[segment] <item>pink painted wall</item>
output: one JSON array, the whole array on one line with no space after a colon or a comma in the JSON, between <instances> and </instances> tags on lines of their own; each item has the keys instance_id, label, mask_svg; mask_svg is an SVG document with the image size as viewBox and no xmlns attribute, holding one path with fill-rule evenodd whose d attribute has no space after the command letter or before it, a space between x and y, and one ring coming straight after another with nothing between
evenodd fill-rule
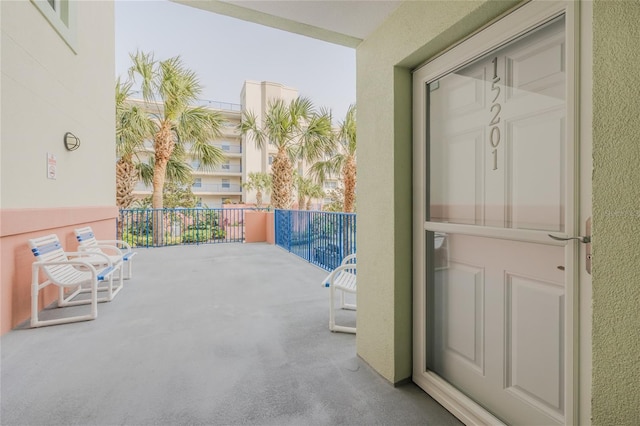
<instances>
[{"instance_id":1,"label":"pink painted wall","mask_svg":"<svg viewBox=\"0 0 640 426\"><path fill-rule=\"evenodd\" d=\"M275 244L275 227L274 216L275 216L273 212L267 212L266 215L266 241L270 244Z\"/></svg>"},{"instance_id":2,"label":"pink painted wall","mask_svg":"<svg viewBox=\"0 0 640 426\"><path fill-rule=\"evenodd\" d=\"M99 239L115 239L115 222L118 212L116 207L74 207L76 208L6 209L0 210L0 335L5 333L30 317L30 302L31 266L35 258L31 253L27 240L53 233L57 234L65 250L76 251L77 245L73 229L90 225ZM39 302L41 309L54 301L58 292L52 286L45 289Z\"/></svg>"},{"instance_id":3,"label":"pink painted wall","mask_svg":"<svg viewBox=\"0 0 640 426\"><path fill-rule=\"evenodd\" d=\"M267 238L266 225L267 213L258 211L247 211L245 214L245 220L244 224L245 230L245 243L261 242L265 242Z\"/></svg>"}]
</instances>

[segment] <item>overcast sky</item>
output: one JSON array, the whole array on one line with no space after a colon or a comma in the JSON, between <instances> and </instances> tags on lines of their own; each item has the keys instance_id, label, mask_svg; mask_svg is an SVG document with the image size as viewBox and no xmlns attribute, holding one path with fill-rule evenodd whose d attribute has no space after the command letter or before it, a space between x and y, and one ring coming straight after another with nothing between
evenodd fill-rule
<instances>
[{"instance_id":1,"label":"overcast sky","mask_svg":"<svg viewBox=\"0 0 640 426\"><path fill-rule=\"evenodd\" d=\"M201 98L223 102L240 103L240 94L244 80L271 81L298 89L300 95L310 97L316 106L323 106L332 109L334 120L342 120L350 104L355 102L355 50L251 23L163 0L146 0L142 1L116 0L115 5L116 39L116 76L126 77L126 71L130 64L129 54L137 49L154 52L156 59L166 59L179 54L186 65L197 73L204 88Z\"/></svg>"}]
</instances>

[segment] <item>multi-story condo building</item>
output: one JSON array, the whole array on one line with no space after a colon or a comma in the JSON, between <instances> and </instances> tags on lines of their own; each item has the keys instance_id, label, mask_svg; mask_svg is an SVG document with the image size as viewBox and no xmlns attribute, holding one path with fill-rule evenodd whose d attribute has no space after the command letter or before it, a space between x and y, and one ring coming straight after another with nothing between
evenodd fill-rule
<instances>
[{"instance_id":1,"label":"multi-story condo building","mask_svg":"<svg viewBox=\"0 0 640 426\"><path fill-rule=\"evenodd\" d=\"M210 142L225 152L225 161L212 169L203 169L195 158L190 158L190 164L193 170L192 192L197 196L201 206L220 207L224 202L239 203L255 203L256 197L255 191L247 191L241 184L247 181L249 173L256 172L270 173L272 161L276 153L275 147L268 144L259 149L251 138L240 134L238 127L242 117L242 112L246 110L251 111L260 119L268 107L270 101L274 99L282 99L288 102L298 97L298 90L277 83L267 82L245 81L241 91L241 104L206 101L200 101L199 105L219 111L227 119L219 138ZM134 194L139 199L150 196L153 188L140 182L136 187ZM148 154L152 153L153 143L149 140L146 144ZM263 194L263 203L268 204L270 200L269 194ZM142 99L129 99L130 102L145 104ZM306 172L306 167L302 163L298 167L301 173ZM157 106L144 105L148 110Z\"/></svg>"}]
</instances>

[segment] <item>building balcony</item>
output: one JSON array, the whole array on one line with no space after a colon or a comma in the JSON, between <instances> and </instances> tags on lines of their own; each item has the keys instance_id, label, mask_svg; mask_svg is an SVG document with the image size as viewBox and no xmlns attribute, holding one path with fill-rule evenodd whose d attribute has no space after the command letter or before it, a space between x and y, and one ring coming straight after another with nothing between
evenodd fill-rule
<instances>
[{"instance_id":1,"label":"building balcony","mask_svg":"<svg viewBox=\"0 0 640 426\"><path fill-rule=\"evenodd\" d=\"M241 185L237 183L223 184L211 184L203 183L196 186L192 186L191 189L194 194L221 194L242 195L242 189ZM152 186L147 186L142 183L138 183L134 189L134 193L139 194L150 194L154 191Z\"/></svg>"},{"instance_id":2,"label":"building balcony","mask_svg":"<svg viewBox=\"0 0 640 426\"><path fill-rule=\"evenodd\" d=\"M240 144L236 145L224 144L214 143L213 145L219 148L227 155L238 155L242 153L242 147Z\"/></svg>"},{"instance_id":3,"label":"building balcony","mask_svg":"<svg viewBox=\"0 0 640 426\"><path fill-rule=\"evenodd\" d=\"M111 303L99 303L97 320L35 329L15 329L2 337L2 424L40 424L131 425L242 424L415 424L460 425L457 420L411 382L394 388L356 355L356 336L328 331L328 290L320 285L328 273L280 249L266 244L229 243L143 249L137 249L133 277ZM42 315L54 315L57 309L43 311Z\"/></svg>"},{"instance_id":4,"label":"building balcony","mask_svg":"<svg viewBox=\"0 0 640 426\"><path fill-rule=\"evenodd\" d=\"M205 169L199 169L199 167L195 167L192 165L193 170L192 174L195 175L240 175L242 172L242 164L223 164Z\"/></svg>"},{"instance_id":5,"label":"building balcony","mask_svg":"<svg viewBox=\"0 0 640 426\"><path fill-rule=\"evenodd\" d=\"M242 195L242 188L240 184L208 184L204 183L197 186L192 186L191 190L194 194L198 195L207 194L219 194Z\"/></svg>"}]
</instances>

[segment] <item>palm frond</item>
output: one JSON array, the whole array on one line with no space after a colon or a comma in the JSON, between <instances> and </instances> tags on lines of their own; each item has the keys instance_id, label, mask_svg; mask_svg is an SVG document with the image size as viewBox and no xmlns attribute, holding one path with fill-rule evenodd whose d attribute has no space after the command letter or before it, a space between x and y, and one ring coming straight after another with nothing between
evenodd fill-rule
<instances>
[{"instance_id":1,"label":"palm frond","mask_svg":"<svg viewBox=\"0 0 640 426\"><path fill-rule=\"evenodd\" d=\"M131 82L121 82L119 78L116 83L116 152L118 157L131 157L137 152L144 149L144 141L152 137L155 130L154 124L145 111L138 106L127 103L126 100L130 94Z\"/></svg>"},{"instance_id":2,"label":"palm frond","mask_svg":"<svg viewBox=\"0 0 640 426\"><path fill-rule=\"evenodd\" d=\"M325 153L335 150L335 138L334 140L330 114L314 114L311 118L300 136L300 152L297 154L303 159L310 162L322 157Z\"/></svg>"},{"instance_id":3,"label":"palm frond","mask_svg":"<svg viewBox=\"0 0 640 426\"><path fill-rule=\"evenodd\" d=\"M247 181L242 184L244 188L251 191L253 190L270 192L271 188L271 175L267 173L263 172L249 172Z\"/></svg>"},{"instance_id":4,"label":"palm frond","mask_svg":"<svg viewBox=\"0 0 640 426\"><path fill-rule=\"evenodd\" d=\"M225 155L221 148L211 145L204 141L195 141L191 147L191 155L200 161L200 169L206 171L213 171L214 166L221 164L225 159Z\"/></svg>"},{"instance_id":5,"label":"palm frond","mask_svg":"<svg viewBox=\"0 0 640 426\"><path fill-rule=\"evenodd\" d=\"M152 186L154 167L154 163L153 158L149 158L148 163L141 162L137 162L136 166L139 176L139 180L143 182L147 186Z\"/></svg>"},{"instance_id":6,"label":"palm frond","mask_svg":"<svg viewBox=\"0 0 640 426\"><path fill-rule=\"evenodd\" d=\"M185 110L196 100L202 89L202 87L194 71L188 69L184 66L180 57L176 56L160 62L159 64L160 82L158 89L159 94L163 101L165 117L173 122L178 121Z\"/></svg>"},{"instance_id":7,"label":"palm frond","mask_svg":"<svg viewBox=\"0 0 640 426\"><path fill-rule=\"evenodd\" d=\"M166 178L168 182L177 183L177 184L186 185L192 183L192 168L185 162L181 160L171 157L167 163L166 174Z\"/></svg>"},{"instance_id":8,"label":"palm frond","mask_svg":"<svg viewBox=\"0 0 640 426\"><path fill-rule=\"evenodd\" d=\"M172 155L167 163L166 172L166 181L182 185L189 184L192 182L192 168L184 160L184 158ZM150 186L152 185L155 165L155 158L152 154L148 159L146 163L142 162L136 164L139 174L139 178L145 185Z\"/></svg>"},{"instance_id":9,"label":"palm frond","mask_svg":"<svg viewBox=\"0 0 640 426\"><path fill-rule=\"evenodd\" d=\"M270 102L267 112L263 120L263 130L269 141L280 150L285 150L291 144L296 128L291 116L289 109L282 99L278 99Z\"/></svg>"},{"instance_id":10,"label":"palm frond","mask_svg":"<svg viewBox=\"0 0 640 426\"><path fill-rule=\"evenodd\" d=\"M345 117L345 119L340 125L339 137L342 142L344 147L349 155L355 156L356 152L356 105L352 104L349 108Z\"/></svg>"},{"instance_id":11,"label":"palm frond","mask_svg":"<svg viewBox=\"0 0 640 426\"><path fill-rule=\"evenodd\" d=\"M317 161L309 168L308 173L315 182L322 184L330 177L339 175L346 160L344 155L336 155L324 161Z\"/></svg>"},{"instance_id":12,"label":"palm frond","mask_svg":"<svg viewBox=\"0 0 640 426\"><path fill-rule=\"evenodd\" d=\"M128 73L131 80L138 81L136 75L140 79L139 83L143 94L143 99L147 102L155 102L155 94L158 88L157 86L156 77L157 73L155 69L156 62L153 53L146 53L138 50L135 54L130 54L132 65L129 69Z\"/></svg>"},{"instance_id":13,"label":"palm frond","mask_svg":"<svg viewBox=\"0 0 640 426\"><path fill-rule=\"evenodd\" d=\"M289 112L293 123L300 125L304 121L310 118L314 111L314 107L313 103L309 98L305 97L297 97L296 99L292 100L289 106Z\"/></svg>"},{"instance_id":14,"label":"palm frond","mask_svg":"<svg viewBox=\"0 0 640 426\"><path fill-rule=\"evenodd\" d=\"M176 128L181 140L186 142L203 141L209 141L217 138L221 135L221 130L225 120L220 112L207 109L203 107L197 107L195 108L185 108L176 124Z\"/></svg>"},{"instance_id":15,"label":"palm frond","mask_svg":"<svg viewBox=\"0 0 640 426\"><path fill-rule=\"evenodd\" d=\"M242 135L247 135L251 136L254 140L256 145L259 149L263 148L266 140L266 136L262 129L258 126L257 122L257 118L255 114L249 110L245 110L240 123L237 127Z\"/></svg>"}]
</instances>

